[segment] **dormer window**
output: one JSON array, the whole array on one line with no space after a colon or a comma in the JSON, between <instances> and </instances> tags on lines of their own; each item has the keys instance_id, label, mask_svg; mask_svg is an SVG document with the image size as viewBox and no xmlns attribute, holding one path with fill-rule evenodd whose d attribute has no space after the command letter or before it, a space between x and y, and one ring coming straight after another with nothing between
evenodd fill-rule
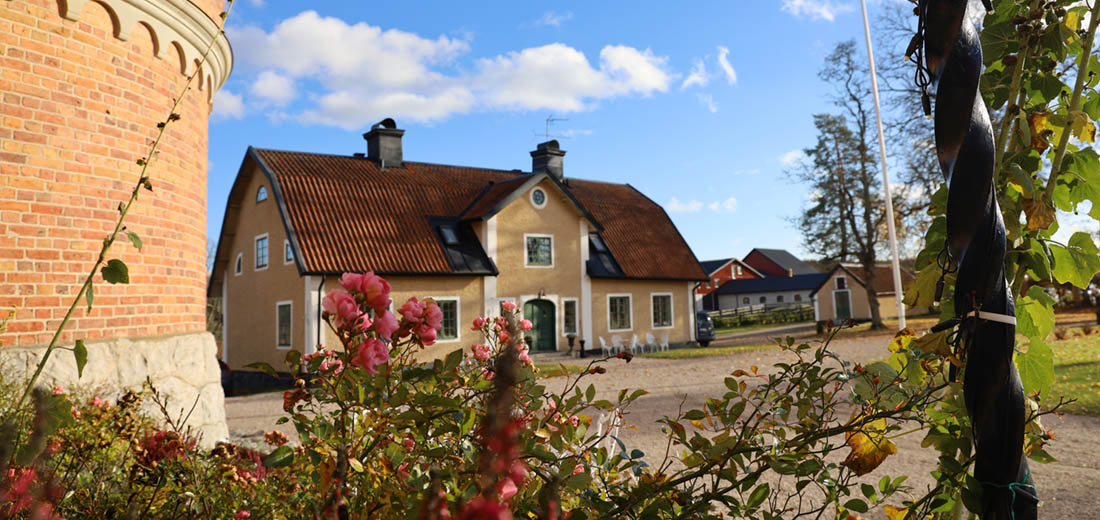
<instances>
[{"instance_id":1,"label":"dormer window","mask_svg":"<svg viewBox=\"0 0 1100 520\"><path fill-rule=\"evenodd\" d=\"M444 243L447 245L457 245L459 241L455 227L451 225L444 225L439 227Z\"/></svg>"},{"instance_id":2,"label":"dormer window","mask_svg":"<svg viewBox=\"0 0 1100 520\"><path fill-rule=\"evenodd\" d=\"M598 234L590 234L589 236L592 246L599 252L607 252L607 248L606 246Z\"/></svg>"},{"instance_id":3,"label":"dormer window","mask_svg":"<svg viewBox=\"0 0 1100 520\"><path fill-rule=\"evenodd\" d=\"M265 201L268 197L267 190L265 186L260 186L257 191L256 196L256 201L257 203Z\"/></svg>"}]
</instances>

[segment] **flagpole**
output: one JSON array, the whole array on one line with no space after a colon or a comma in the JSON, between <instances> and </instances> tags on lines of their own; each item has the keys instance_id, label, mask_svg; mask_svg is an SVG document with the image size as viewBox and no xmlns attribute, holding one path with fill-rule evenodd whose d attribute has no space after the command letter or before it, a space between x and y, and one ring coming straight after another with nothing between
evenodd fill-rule
<instances>
[{"instance_id":1,"label":"flagpole","mask_svg":"<svg viewBox=\"0 0 1100 520\"><path fill-rule=\"evenodd\" d=\"M903 330L906 326L906 319L904 309L900 268L889 179L887 167L886 149L880 104L878 85L867 12L866 0L861 0L861 4L871 79L876 118L882 169L888 236L892 257L892 264L893 280L898 319L898 328Z\"/></svg>"}]
</instances>

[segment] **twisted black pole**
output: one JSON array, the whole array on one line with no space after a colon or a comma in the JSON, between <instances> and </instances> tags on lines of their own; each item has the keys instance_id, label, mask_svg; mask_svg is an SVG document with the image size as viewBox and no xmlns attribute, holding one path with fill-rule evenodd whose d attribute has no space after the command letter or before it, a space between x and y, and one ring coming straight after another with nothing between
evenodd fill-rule
<instances>
[{"instance_id":1,"label":"twisted black pole","mask_svg":"<svg viewBox=\"0 0 1100 520\"><path fill-rule=\"evenodd\" d=\"M954 298L954 311L959 323L959 337L966 349L966 366L963 383L964 396L973 431L975 455L974 476L982 484L981 519L1027 520L1037 518L1037 496L1023 448L1025 417L1025 397L1020 379L1012 359L1015 340L1014 301L1005 277L1005 231L993 184L995 153L993 131L986 106L978 90L983 61L978 31L967 12L968 0L921 0L918 10L923 37L925 62L917 83L923 88L929 80L936 82L935 131L937 154L949 187L947 212L947 252L958 268ZM923 102L928 111L927 96Z\"/></svg>"}]
</instances>

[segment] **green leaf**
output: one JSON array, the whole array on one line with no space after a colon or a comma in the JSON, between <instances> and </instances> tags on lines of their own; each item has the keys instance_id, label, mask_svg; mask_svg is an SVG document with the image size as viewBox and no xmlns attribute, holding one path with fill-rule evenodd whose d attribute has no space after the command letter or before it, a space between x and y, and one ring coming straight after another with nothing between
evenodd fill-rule
<instances>
[{"instance_id":1,"label":"green leaf","mask_svg":"<svg viewBox=\"0 0 1100 520\"><path fill-rule=\"evenodd\" d=\"M296 372L299 366L302 356L300 352L292 349L293 350L288 351L285 357L285 363L287 367L291 369L292 372Z\"/></svg>"},{"instance_id":2,"label":"green leaf","mask_svg":"<svg viewBox=\"0 0 1100 520\"><path fill-rule=\"evenodd\" d=\"M446 358L444 364L444 371L448 372L453 370L458 367L461 362L463 358L463 351L459 349L449 353Z\"/></svg>"},{"instance_id":3,"label":"green leaf","mask_svg":"<svg viewBox=\"0 0 1100 520\"><path fill-rule=\"evenodd\" d=\"M292 463L294 456L293 450L289 445L284 445L275 450L263 459L263 465L266 467L273 468L286 466Z\"/></svg>"},{"instance_id":4,"label":"green leaf","mask_svg":"<svg viewBox=\"0 0 1100 520\"><path fill-rule=\"evenodd\" d=\"M904 290L904 303L910 307L926 308L932 305L935 295L935 288L939 279L943 272L936 263L931 263L920 270L915 280L907 285Z\"/></svg>"},{"instance_id":5,"label":"green leaf","mask_svg":"<svg viewBox=\"0 0 1100 520\"><path fill-rule=\"evenodd\" d=\"M112 284L129 284L128 268L124 262L118 259L113 259L108 261L107 265L102 268L101 271L103 278L108 282Z\"/></svg>"},{"instance_id":6,"label":"green leaf","mask_svg":"<svg viewBox=\"0 0 1100 520\"><path fill-rule=\"evenodd\" d=\"M866 498L870 500L874 500L876 493L875 487L864 482L861 486L861 490L863 494Z\"/></svg>"},{"instance_id":7,"label":"green leaf","mask_svg":"<svg viewBox=\"0 0 1100 520\"><path fill-rule=\"evenodd\" d=\"M766 499L770 492L770 486L767 482L761 484L753 490L746 503L749 508L756 508Z\"/></svg>"},{"instance_id":8,"label":"green leaf","mask_svg":"<svg viewBox=\"0 0 1100 520\"><path fill-rule=\"evenodd\" d=\"M1018 325L1017 330L1026 337L1033 339L1044 340L1054 330L1055 318L1053 309L1054 301L1041 287L1034 285L1028 289L1028 293L1017 303L1016 312Z\"/></svg>"},{"instance_id":9,"label":"green leaf","mask_svg":"<svg viewBox=\"0 0 1100 520\"><path fill-rule=\"evenodd\" d=\"M1052 456L1044 450L1040 449L1032 452L1028 454L1028 458L1039 463L1044 464L1052 463L1058 460Z\"/></svg>"},{"instance_id":10,"label":"green leaf","mask_svg":"<svg viewBox=\"0 0 1100 520\"><path fill-rule=\"evenodd\" d=\"M1027 352L1016 354L1015 362L1025 391L1028 395L1038 392L1042 396L1050 395L1050 390L1054 380L1053 354L1049 345L1039 339L1031 339Z\"/></svg>"},{"instance_id":11,"label":"green leaf","mask_svg":"<svg viewBox=\"0 0 1100 520\"><path fill-rule=\"evenodd\" d=\"M1083 111L1087 113L1090 118L1095 120L1100 118L1100 94L1095 91L1091 91L1086 94L1086 99L1082 106Z\"/></svg>"},{"instance_id":12,"label":"green leaf","mask_svg":"<svg viewBox=\"0 0 1100 520\"><path fill-rule=\"evenodd\" d=\"M85 299L87 303L87 310L90 311L93 305L94 297L93 283L88 283L87 289L85 292Z\"/></svg>"},{"instance_id":13,"label":"green leaf","mask_svg":"<svg viewBox=\"0 0 1100 520\"><path fill-rule=\"evenodd\" d=\"M88 356L88 352L83 340L77 339L73 348L73 352L78 371L78 379L82 376L82 372L87 362Z\"/></svg>"},{"instance_id":14,"label":"green leaf","mask_svg":"<svg viewBox=\"0 0 1100 520\"><path fill-rule=\"evenodd\" d=\"M693 409L685 413L684 419L689 420L699 420L703 419L706 415L702 411L697 409Z\"/></svg>"},{"instance_id":15,"label":"green leaf","mask_svg":"<svg viewBox=\"0 0 1100 520\"><path fill-rule=\"evenodd\" d=\"M863 500L859 499L851 499L844 504L844 507L849 510L861 513L866 513L869 509L867 505Z\"/></svg>"},{"instance_id":16,"label":"green leaf","mask_svg":"<svg viewBox=\"0 0 1100 520\"><path fill-rule=\"evenodd\" d=\"M1056 244L1051 244L1051 250L1056 263L1051 269L1056 280L1061 283L1070 283L1080 288L1087 288L1092 278L1100 269L1100 252L1088 233L1084 232L1076 232L1071 237L1066 248Z\"/></svg>"},{"instance_id":17,"label":"green leaf","mask_svg":"<svg viewBox=\"0 0 1100 520\"><path fill-rule=\"evenodd\" d=\"M135 233L127 230L126 234L131 243L140 251L143 245L142 241L139 236Z\"/></svg>"},{"instance_id":18,"label":"green leaf","mask_svg":"<svg viewBox=\"0 0 1100 520\"><path fill-rule=\"evenodd\" d=\"M586 390L585 395L587 402L591 402L594 398L596 394L596 390L594 385L590 384Z\"/></svg>"}]
</instances>

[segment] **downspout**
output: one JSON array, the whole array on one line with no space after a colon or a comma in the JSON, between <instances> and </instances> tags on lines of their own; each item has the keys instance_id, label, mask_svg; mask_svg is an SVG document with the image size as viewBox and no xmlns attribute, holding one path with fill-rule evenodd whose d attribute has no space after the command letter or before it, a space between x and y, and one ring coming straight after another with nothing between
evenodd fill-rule
<instances>
[{"instance_id":1,"label":"downspout","mask_svg":"<svg viewBox=\"0 0 1100 520\"><path fill-rule=\"evenodd\" d=\"M318 286L317 291L317 334L316 343L319 347L321 345L322 327L321 325L322 321L322 293L325 280L325 276L321 275L321 280Z\"/></svg>"}]
</instances>

